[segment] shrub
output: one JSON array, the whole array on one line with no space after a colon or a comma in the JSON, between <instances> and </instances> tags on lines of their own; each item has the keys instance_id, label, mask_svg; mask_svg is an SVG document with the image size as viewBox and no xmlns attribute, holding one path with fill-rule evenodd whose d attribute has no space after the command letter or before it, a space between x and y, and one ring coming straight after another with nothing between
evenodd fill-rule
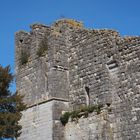
<instances>
[{"instance_id":1,"label":"shrub","mask_svg":"<svg viewBox=\"0 0 140 140\"><path fill-rule=\"evenodd\" d=\"M98 107L96 110L97 114L100 114L101 112L101 108Z\"/></svg>"},{"instance_id":2,"label":"shrub","mask_svg":"<svg viewBox=\"0 0 140 140\"><path fill-rule=\"evenodd\" d=\"M70 112L65 112L60 118L61 123L65 126L68 121L71 114Z\"/></svg>"},{"instance_id":3,"label":"shrub","mask_svg":"<svg viewBox=\"0 0 140 140\"><path fill-rule=\"evenodd\" d=\"M73 112L66 112L60 117L61 123L65 126L71 116L71 120L73 121L77 121L79 117L80 119L82 116L87 117L88 117L89 113L96 112L98 113L96 114L100 114L101 111L103 107L104 106L100 104L100 105L85 106L83 107L82 105L81 109L72 111Z\"/></svg>"},{"instance_id":4,"label":"shrub","mask_svg":"<svg viewBox=\"0 0 140 140\"><path fill-rule=\"evenodd\" d=\"M29 58L29 54L25 52L22 52L21 54L20 61L21 65L23 65L27 63Z\"/></svg>"},{"instance_id":5,"label":"shrub","mask_svg":"<svg viewBox=\"0 0 140 140\"><path fill-rule=\"evenodd\" d=\"M37 51L37 55L40 57L44 56L48 48L47 39L45 37L41 42Z\"/></svg>"},{"instance_id":6,"label":"shrub","mask_svg":"<svg viewBox=\"0 0 140 140\"><path fill-rule=\"evenodd\" d=\"M71 116L72 121L76 119L77 121L78 115L80 112L79 110L75 110L70 113L70 118Z\"/></svg>"},{"instance_id":7,"label":"shrub","mask_svg":"<svg viewBox=\"0 0 140 140\"><path fill-rule=\"evenodd\" d=\"M101 108L102 110L103 106L104 105L100 104L96 106L96 110L97 114L100 114L101 112Z\"/></svg>"},{"instance_id":8,"label":"shrub","mask_svg":"<svg viewBox=\"0 0 140 140\"><path fill-rule=\"evenodd\" d=\"M87 109L88 112L91 113L96 109L96 106L89 106Z\"/></svg>"},{"instance_id":9,"label":"shrub","mask_svg":"<svg viewBox=\"0 0 140 140\"><path fill-rule=\"evenodd\" d=\"M44 45L44 47L39 47L37 53L37 54L39 57L44 56L46 51L47 51L47 49Z\"/></svg>"}]
</instances>

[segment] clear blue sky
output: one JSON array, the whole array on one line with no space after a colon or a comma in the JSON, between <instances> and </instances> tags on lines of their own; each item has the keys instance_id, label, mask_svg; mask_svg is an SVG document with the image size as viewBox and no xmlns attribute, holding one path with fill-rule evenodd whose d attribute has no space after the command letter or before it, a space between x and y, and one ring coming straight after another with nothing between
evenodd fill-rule
<instances>
[{"instance_id":1,"label":"clear blue sky","mask_svg":"<svg viewBox=\"0 0 140 140\"><path fill-rule=\"evenodd\" d=\"M2 66L11 65L12 71L14 73L14 35L16 31L20 30L24 30L28 31L30 30L29 25L33 23L39 22L45 24L51 24L56 20L62 17L62 16L66 18L71 18L85 22L84 23L85 27L90 28L110 28L119 31L121 35L136 35L136 36L140 35L140 0L0 0L0 63ZM12 89L13 90L15 89L15 85Z\"/></svg>"}]
</instances>

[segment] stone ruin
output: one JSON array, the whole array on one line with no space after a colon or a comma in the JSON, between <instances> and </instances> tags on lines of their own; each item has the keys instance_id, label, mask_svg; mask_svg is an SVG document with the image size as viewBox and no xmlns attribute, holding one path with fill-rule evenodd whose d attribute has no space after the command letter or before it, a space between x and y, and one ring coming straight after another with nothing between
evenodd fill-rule
<instances>
[{"instance_id":1,"label":"stone ruin","mask_svg":"<svg viewBox=\"0 0 140 140\"><path fill-rule=\"evenodd\" d=\"M15 57L16 61L16 77L17 89L20 94L24 96L24 102L27 104L28 108L23 114L20 124L22 125L22 133L18 140L100 140L140 140L140 36L130 36L122 37L115 30L101 29L86 29L81 22L68 19L57 20L53 25L48 26L40 24L32 24L30 32L21 31L17 32L15 37L16 51ZM69 121L65 126L61 125L60 118L64 111L68 111L75 110L83 106L95 105L96 104L103 104L104 107L100 114L92 113L86 118L82 117L76 122Z\"/></svg>"}]
</instances>

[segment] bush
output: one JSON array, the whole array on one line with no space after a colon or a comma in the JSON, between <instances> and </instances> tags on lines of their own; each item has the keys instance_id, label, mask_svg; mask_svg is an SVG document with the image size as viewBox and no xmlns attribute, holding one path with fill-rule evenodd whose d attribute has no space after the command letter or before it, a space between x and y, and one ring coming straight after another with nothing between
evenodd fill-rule
<instances>
[{"instance_id":1,"label":"bush","mask_svg":"<svg viewBox=\"0 0 140 140\"><path fill-rule=\"evenodd\" d=\"M103 106L104 105L100 104L96 106L96 110L97 114L100 114L101 112L101 108L102 110Z\"/></svg>"},{"instance_id":2,"label":"bush","mask_svg":"<svg viewBox=\"0 0 140 140\"><path fill-rule=\"evenodd\" d=\"M21 54L20 61L21 65L23 65L27 63L29 58L29 54L25 53L27 52L22 52Z\"/></svg>"},{"instance_id":3,"label":"bush","mask_svg":"<svg viewBox=\"0 0 140 140\"><path fill-rule=\"evenodd\" d=\"M88 112L91 113L96 109L96 106L89 106L87 109Z\"/></svg>"},{"instance_id":4,"label":"bush","mask_svg":"<svg viewBox=\"0 0 140 140\"><path fill-rule=\"evenodd\" d=\"M73 112L65 112L60 118L61 122L65 127L66 123L68 123L69 118L71 117L72 122L73 121L77 121L79 117L80 119L82 116L87 117L88 117L89 113L96 112L98 113L96 114L100 114L101 111L103 107L104 106L100 104L100 105L86 106L83 107L82 105L81 109L72 111Z\"/></svg>"},{"instance_id":5,"label":"bush","mask_svg":"<svg viewBox=\"0 0 140 140\"><path fill-rule=\"evenodd\" d=\"M67 124L70 117L71 113L69 112L65 112L60 118L61 123L65 126L66 124L66 122Z\"/></svg>"},{"instance_id":6,"label":"bush","mask_svg":"<svg viewBox=\"0 0 140 140\"><path fill-rule=\"evenodd\" d=\"M80 112L79 110L75 110L70 113L70 118L71 116L72 121L76 119L76 121Z\"/></svg>"},{"instance_id":7,"label":"bush","mask_svg":"<svg viewBox=\"0 0 140 140\"><path fill-rule=\"evenodd\" d=\"M40 57L44 56L46 51L47 51L47 49L44 45L44 47L39 47L37 53L38 56Z\"/></svg>"},{"instance_id":8,"label":"bush","mask_svg":"<svg viewBox=\"0 0 140 140\"><path fill-rule=\"evenodd\" d=\"M40 57L44 56L48 48L47 39L45 37L41 42L37 51L37 55Z\"/></svg>"}]
</instances>

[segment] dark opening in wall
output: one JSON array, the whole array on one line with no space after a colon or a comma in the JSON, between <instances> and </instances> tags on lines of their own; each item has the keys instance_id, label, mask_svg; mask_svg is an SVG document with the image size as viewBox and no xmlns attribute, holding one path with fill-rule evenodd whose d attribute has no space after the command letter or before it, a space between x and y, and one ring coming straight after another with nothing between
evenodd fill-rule
<instances>
[{"instance_id":1,"label":"dark opening in wall","mask_svg":"<svg viewBox=\"0 0 140 140\"><path fill-rule=\"evenodd\" d=\"M118 66L117 62L114 60L110 60L107 64L107 65L110 71L111 70L117 68Z\"/></svg>"},{"instance_id":2,"label":"dark opening in wall","mask_svg":"<svg viewBox=\"0 0 140 140\"><path fill-rule=\"evenodd\" d=\"M89 105L90 105L90 96L89 92L90 90L88 86L85 86L86 96L86 104Z\"/></svg>"},{"instance_id":3,"label":"dark opening in wall","mask_svg":"<svg viewBox=\"0 0 140 140\"><path fill-rule=\"evenodd\" d=\"M89 97L89 87L85 86L85 89Z\"/></svg>"},{"instance_id":4,"label":"dark opening in wall","mask_svg":"<svg viewBox=\"0 0 140 140\"><path fill-rule=\"evenodd\" d=\"M106 103L107 106L110 107L111 103L107 102L109 103Z\"/></svg>"},{"instance_id":5,"label":"dark opening in wall","mask_svg":"<svg viewBox=\"0 0 140 140\"><path fill-rule=\"evenodd\" d=\"M20 39L19 42L22 43L23 41L23 39Z\"/></svg>"}]
</instances>

